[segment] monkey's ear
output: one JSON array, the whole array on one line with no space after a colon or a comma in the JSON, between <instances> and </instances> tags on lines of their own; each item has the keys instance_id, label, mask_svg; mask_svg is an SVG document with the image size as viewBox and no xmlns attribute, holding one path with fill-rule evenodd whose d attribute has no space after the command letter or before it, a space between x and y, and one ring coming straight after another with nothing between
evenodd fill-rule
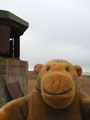
<instances>
[{"instance_id":1,"label":"monkey's ear","mask_svg":"<svg viewBox=\"0 0 90 120\"><path fill-rule=\"evenodd\" d=\"M34 67L34 72L38 74L40 70L43 66L42 64L36 64Z\"/></svg>"},{"instance_id":2,"label":"monkey's ear","mask_svg":"<svg viewBox=\"0 0 90 120\"><path fill-rule=\"evenodd\" d=\"M74 67L79 77L82 73L82 69L79 65L75 65Z\"/></svg>"}]
</instances>

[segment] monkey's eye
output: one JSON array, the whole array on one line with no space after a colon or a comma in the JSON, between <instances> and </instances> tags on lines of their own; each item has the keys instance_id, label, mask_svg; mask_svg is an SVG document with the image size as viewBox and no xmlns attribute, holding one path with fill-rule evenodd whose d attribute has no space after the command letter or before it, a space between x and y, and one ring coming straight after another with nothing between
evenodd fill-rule
<instances>
[{"instance_id":1,"label":"monkey's eye","mask_svg":"<svg viewBox=\"0 0 90 120\"><path fill-rule=\"evenodd\" d=\"M71 70L69 69L71 68L67 67L64 69L68 72Z\"/></svg>"},{"instance_id":2,"label":"monkey's eye","mask_svg":"<svg viewBox=\"0 0 90 120\"><path fill-rule=\"evenodd\" d=\"M47 71L50 71L50 67L47 67Z\"/></svg>"}]
</instances>

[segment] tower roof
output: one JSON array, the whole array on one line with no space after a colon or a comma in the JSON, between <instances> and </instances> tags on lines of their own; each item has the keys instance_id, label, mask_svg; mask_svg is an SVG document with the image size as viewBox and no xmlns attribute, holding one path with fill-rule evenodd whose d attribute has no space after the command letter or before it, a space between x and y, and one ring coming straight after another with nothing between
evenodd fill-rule
<instances>
[{"instance_id":1,"label":"tower roof","mask_svg":"<svg viewBox=\"0 0 90 120\"><path fill-rule=\"evenodd\" d=\"M8 11L0 10L0 25L3 25L10 26L11 30L11 36L15 36L16 35L21 36L29 26L29 23L19 17Z\"/></svg>"}]
</instances>

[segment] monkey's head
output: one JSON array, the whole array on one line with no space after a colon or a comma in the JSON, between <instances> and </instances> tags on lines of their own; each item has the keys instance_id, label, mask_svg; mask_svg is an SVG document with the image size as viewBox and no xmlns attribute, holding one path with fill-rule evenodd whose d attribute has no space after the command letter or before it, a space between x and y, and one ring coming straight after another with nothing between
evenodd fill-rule
<instances>
[{"instance_id":1,"label":"monkey's head","mask_svg":"<svg viewBox=\"0 0 90 120\"><path fill-rule=\"evenodd\" d=\"M74 66L70 63L64 60L53 60L48 62L44 65L38 64L41 66L39 67L38 68L36 72L38 73L38 75L36 83L36 88L41 91L41 95L44 101L50 106L56 109L63 109L70 105L72 102L74 98L75 94L75 93L79 91L78 78L78 76L80 76L82 72L82 70L80 66Z\"/></svg>"}]
</instances>

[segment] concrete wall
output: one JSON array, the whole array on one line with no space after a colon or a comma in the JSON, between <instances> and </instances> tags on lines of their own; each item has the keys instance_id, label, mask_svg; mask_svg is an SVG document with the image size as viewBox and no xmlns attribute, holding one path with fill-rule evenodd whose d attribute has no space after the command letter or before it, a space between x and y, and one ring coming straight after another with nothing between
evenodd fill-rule
<instances>
[{"instance_id":1,"label":"concrete wall","mask_svg":"<svg viewBox=\"0 0 90 120\"><path fill-rule=\"evenodd\" d=\"M6 86L4 81L9 82L14 82L18 80L25 94L27 94L28 90L28 63L25 61L18 60L14 59L0 58L0 106L1 106L8 102L9 98L9 96L8 92L6 88Z\"/></svg>"}]
</instances>

